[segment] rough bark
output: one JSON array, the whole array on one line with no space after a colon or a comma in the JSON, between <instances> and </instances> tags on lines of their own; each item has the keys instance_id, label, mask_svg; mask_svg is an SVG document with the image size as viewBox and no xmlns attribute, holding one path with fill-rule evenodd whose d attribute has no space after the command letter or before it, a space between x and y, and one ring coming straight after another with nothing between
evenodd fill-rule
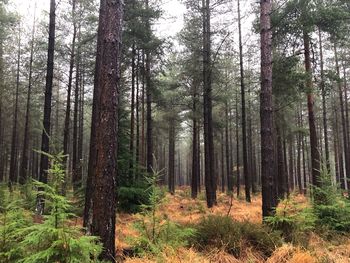
<instances>
[{"instance_id":1,"label":"rough bark","mask_svg":"<svg viewBox=\"0 0 350 263\"><path fill-rule=\"evenodd\" d=\"M204 128L205 172L205 181L206 193L207 205L209 208L213 207L216 203L216 177L214 173L214 149L213 134L212 111L212 88L211 65L212 64L211 57L211 45L210 18L211 14L210 9L210 0L202 0L203 18L203 84L204 116Z\"/></svg>"},{"instance_id":2,"label":"rough bark","mask_svg":"<svg viewBox=\"0 0 350 263\"><path fill-rule=\"evenodd\" d=\"M316 126L316 122L314 112L314 99L312 77L312 73L310 52L310 38L308 33L304 30L303 36L304 46L305 66L305 70L308 75L306 83L307 91L308 114L309 120L310 141L311 155L311 164L312 182L314 186L320 186L320 153L318 147L317 133Z\"/></svg>"},{"instance_id":3,"label":"rough bark","mask_svg":"<svg viewBox=\"0 0 350 263\"><path fill-rule=\"evenodd\" d=\"M55 39L55 35L56 5L55 0L50 0L50 10L49 33L48 53L47 66L46 81L45 94L44 109L43 128L41 142L41 149L42 153L40 159L40 164L39 181L47 184L47 172L49 167L49 163L48 156L44 153L49 153L50 149L50 142L51 120L51 113L52 105L51 107L53 81L54 61ZM38 202L38 212L41 213L43 212L43 199L39 195Z\"/></svg>"},{"instance_id":4,"label":"rough bark","mask_svg":"<svg viewBox=\"0 0 350 263\"><path fill-rule=\"evenodd\" d=\"M115 239L116 207L116 196L115 191L117 175L117 157L118 103L120 72L121 36L123 16L123 2L120 0L101 0L98 38L97 55L96 61L97 67L97 79L95 88L97 91L97 100L95 106L97 109L97 115L92 117L92 121L95 121L93 142L95 151L89 161L93 163L92 168L93 183L92 200L92 210L91 233L99 237L104 249L100 257L101 259L114 262L115 258Z\"/></svg>"},{"instance_id":5,"label":"rough bark","mask_svg":"<svg viewBox=\"0 0 350 263\"><path fill-rule=\"evenodd\" d=\"M276 205L276 199L274 195L275 191L274 180L274 166L275 168L274 151L273 116L272 85L272 43L271 20L270 16L272 8L272 4L270 0L262 0L260 3L260 20L261 48L261 86L260 101L261 137L261 165L262 187L262 205L263 217L274 215L274 209Z\"/></svg>"}]
</instances>

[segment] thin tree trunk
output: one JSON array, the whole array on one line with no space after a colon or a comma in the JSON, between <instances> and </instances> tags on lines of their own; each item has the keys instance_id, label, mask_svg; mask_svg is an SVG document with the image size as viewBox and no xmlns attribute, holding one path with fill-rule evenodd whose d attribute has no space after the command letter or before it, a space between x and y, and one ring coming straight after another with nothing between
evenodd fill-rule
<instances>
[{"instance_id":1,"label":"thin tree trunk","mask_svg":"<svg viewBox=\"0 0 350 263\"><path fill-rule=\"evenodd\" d=\"M225 107L225 118L226 116L225 123L225 133L226 153L226 165L227 185L227 192L233 192L233 188L232 171L232 163L230 153L231 143L229 140L229 114L228 103L226 100Z\"/></svg>"},{"instance_id":2,"label":"thin tree trunk","mask_svg":"<svg viewBox=\"0 0 350 263\"><path fill-rule=\"evenodd\" d=\"M345 162L345 169L344 174L347 176L343 179L345 180L349 180L350 178L350 174L349 176L350 170L350 155L349 150L348 133L346 121L345 109L344 104L344 98L342 88L342 84L339 80L338 85L338 90L340 106L341 122L343 138L343 146ZM336 44L334 44L334 49L336 68L337 76L338 76L340 80L340 70L338 58L338 54ZM350 188L348 188L349 193L350 195Z\"/></svg>"},{"instance_id":3,"label":"thin tree trunk","mask_svg":"<svg viewBox=\"0 0 350 263\"><path fill-rule=\"evenodd\" d=\"M24 138L23 143L22 159L19 177L19 183L24 185L27 180L28 172L28 151L30 131L30 118L31 104L32 82L33 67L34 51L34 44L35 36L36 22L35 9L34 12L34 17L32 31L31 44L30 49L29 70L28 85L27 100L25 120Z\"/></svg>"},{"instance_id":4,"label":"thin tree trunk","mask_svg":"<svg viewBox=\"0 0 350 263\"><path fill-rule=\"evenodd\" d=\"M63 151L64 155L69 155L70 135L70 130L71 108L71 96L72 90L73 74L75 59L75 51L77 31L76 18L76 0L72 0L72 9L73 29L73 33L71 45L70 61L69 68L69 72L68 83L66 108L65 117L64 133L63 146ZM68 178L67 177L70 165L69 164L70 158L65 158L66 171L65 176L66 176L63 191L64 194L66 190L66 186ZM73 184L76 183L74 179L74 174L73 177ZM75 143L74 140L77 138L73 138L73 144Z\"/></svg>"},{"instance_id":5,"label":"thin tree trunk","mask_svg":"<svg viewBox=\"0 0 350 263\"><path fill-rule=\"evenodd\" d=\"M16 83L15 99L14 110L13 126L12 131L11 150L10 161L9 184L11 191L12 189L12 185L16 183L17 183L17 156L18 150L17 146L18 136L18 128L17 130L18 122L18 102L19 98L20 74L20 70L21 48L21 28L19 24L18 45L17 62Z\"/></svg>"},{"instance_id":6,"label":"thin tree trunk","mask_svg":"<svg viewBox=\"0 0 350 263\"><path fill-rule=\"evenodd\" d=\"M200 174L199 165L200 161L199 152L198 130L198 119L196 114L197 112L197 86L194 85L193 90L194 88L193 96L192 109L193 113L192 128L192 168L191 189L191 196L193 199L197 198L198 192L198 186Z\"/></svg>"},{"instance_id":7,"label":"thin tree trunk","mask_svg":"<svg viewBox=\"0 0 350 263\"><path fill-rule=\"evenodd\" d=\"M245 95L245 91L244 72L243 51L241 23L240 4L240 0L237 0L238 8L238 16L239 38L239 45L240 67L241 90L241 92L242 109L241 113L242 129L242 139L243 161L243 171L245 183L245 194L246 200L247 202L251 202L250 190L251 186L251 177L249 169L248 160L248 153L246 125L246 116Z\"/></svg>"},{"instance_id":8,"label":"thin tree trunk","mask_svg":"<svg viewBox=\"0 0 350 263\"><path fill-rule=\"evenodd\" d=\"M173 196L175 193L175 124L173 119L172 118L169 122L169 161L168 166L169 164L168 171L168 179L169 187L169 191Z\"/></svg>"},{"instance_id":9,"label":"thin tree trunk","mask_svg":"<svg viewBox=\"0 0 350 263\"><path fill-rule=\"evenodd\" d=\"M132 47L132 57L131 64L132 70L131 68L132 73L131 80L132 78L131 93L131 108L130 129L130 140L129 149L130 153L129 170L129 176L130 182L132 182L134 178L135 171L134 168L135 164L134 147L135 127L135 77L136 79L135 61L136 53L135 44L133 44Z\"/></svg>"}]
</instances>

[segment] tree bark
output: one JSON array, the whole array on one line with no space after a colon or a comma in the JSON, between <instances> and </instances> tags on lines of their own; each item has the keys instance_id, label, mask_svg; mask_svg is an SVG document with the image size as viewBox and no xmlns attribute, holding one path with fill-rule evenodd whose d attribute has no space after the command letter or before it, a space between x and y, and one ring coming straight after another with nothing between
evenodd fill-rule
<instances>
[{"instance_id":1,"label":"tree bark","mask_svg":"<svg viewBox=\"0 0 350 263\"><path fill-rule=\"evenodd\" d=\"M99 259L115 262L115 234L116 212L116 196L115 192L117 175L117 166L118 104L120 73L121 38L123 15L123 2L120 0L101 0L100 9L100 17L99 21L97 55L96 59L97 71L96 71L94 92L97 96L95 115L92 116L92 121L95 121L92 141L94 153L90 157L93 180L91 233L99 237L104 249Z\"/></svg>"},{"instance_id":2,"label":"tree bark","mask_svg":"<svg viewBox=\"0 0 350 263\"><path fill-rule=\"evenodd\" d=\"M16 83L15 99L14 110L13 126L12 131L11 150L10 161L9 182L9 186L12 191L12 185L16 183L17 183L17 167L18 149L17 145L18 137L18 102L19 98L20 74L20 70L21 48L21 28L19 24L18 45L17 62Z\"/></svg>"},{"instance_id":3,"label":"tree bark","mask_svg":"<svg viewBox=\"0 0 350 263\"><path fill-rule=\"evenodd\" d=\"M48 179L47 174L49 167L49 160L47 154L50 150L50 142L51 120L51 112L52 106L51 104L52 98L53 76L54 66L55 35L56 5L55 0L50 0L50 10L49 33L48 53L47 66L46 81L45 94L44 109L43 128L41 142L41 150L42 152L40 160L40 164L39 181L43 183L47 183ZM37 207L38 213L42 214L44 209L44 202L43 197L39 195L37 202Z\"/></svg>"},{"instance_id":4,"label":"tree bark","mask_svg":"<svg viewBox=\"0 0 350 263\"><path fill-rule=\"evenodd\" d=\"M312 79L312 73L310 51L310 38L308 33L304 29L303 36L304 46L305 66L305 70L308 75L306 83L306 86L308 90L307 95L308 108L309 122L310 138L311 158L311 164L312 182L314 186L320 186L320 155L318 147L317 133L314 112L314 99Z\"/></svg>"},{"instance_id":5,"label":"tree bark","mask_svg":"<svg viewBox=\"0 0 350 263\"><path fill-rule=\"evenodd\" d=\"M214 149L213 134L212 111L212 90L211 63L212 65L211 56L211 33L210 18L211 14L210 9L210 0L202 0L203 18L203 89L204 111L204 137L205 159L205 181L207 204L209 208L213 207L216 203L216 177L214 171Z\"/></svg>"},{"instance_id":6,"label":"tree bark","mask_svg":"<svg viewBox=\"0 0 350 263\"><path fill-rule=\"evenodd\" d=\"M76 16L76 0L72 0L72 10L73 28L73 32L71 46L70 60L69 69L67 96L66 108L65 117L64 132L63 147L63 151L64 155L69 155L70 135L70 130L71 108L71 97L73 77L74 64L75 60L75 55L76 37L77 33ZM68 178L67 177L70 165L69 164L70 158L66 157L68 158L65 158L66 172L66 176L64 186L65 189ZM73 184L75 183L74 176L73 174ZM75 143L74 140L77 138L73 138L73 144ZM67 191L63 188L63 192Z\"/></svg>"},{"instance_id":7,"label":"tree bark","mask_svg":"<svg viewBox=\"0 0 350 263\"><path fill-rule=\"evenodd\" d=\"M242 104L241 107L242 135L242 139L243 161L243 174L245 182L245 196L247 202L251 202L250 190L251 188L251 177L249 169L248 158L248 152L246 124L246 116L245 95L245 91L244 72L243 51L241 23L240 4L240 0L237 0L238 8L238 17L239 39L239 46L240 66L240 70L241 92L241 100Z\"/></svg>"},{"instance_id":8,"label":"tree bark","mask_svg":"<svg viewBox=\"0 0 350 263\"><path fill-rule=\"evenodd\" d=\"M274 178L274 169L275 165L274 154L273 114L272 87L272 41L271 20L270 16L272 9L272 5L271 0L261 0L260 5L260 23L261 45L261 79L260 108L261 130L261 165L262 187L262 205L263 217L269 216L273 215L277 203L274 195L275 191Z\"/></svg>"},{"instance_id":9,"label":"tree bark","mask_svg":"<svg viewBox=\"0 0 350 263\"><path fill-rule=\"evenodd\" d=\"M30 130L30 115L31 107L32 79L33 69L34 49L34 45L36 25L36 21L35 10L34 12L34 17L32 31L31 41L30 48L29 71L28 83L27 100L25 120L24 136L23 143L22 160L20 170L19 179L19 183L21 184L25 184L27 180L28 172L28 153Z\"/></svg>"}]
</instances>

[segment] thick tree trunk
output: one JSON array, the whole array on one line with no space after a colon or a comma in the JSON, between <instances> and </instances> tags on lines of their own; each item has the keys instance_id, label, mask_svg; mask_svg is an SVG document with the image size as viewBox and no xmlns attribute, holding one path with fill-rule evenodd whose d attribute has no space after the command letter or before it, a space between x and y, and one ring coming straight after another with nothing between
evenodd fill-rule
<instances>
[{"instance_id":1,"label":"thick tree trunk","mask_svg":"<svg viewBox=\"0 0 350 263\"><path fill-rule=\"evenodd\" d=\"M21 184L25 184L27 180L28 172L28 154L30 130L30 118L31 104L32 82L33 67L34 51L35 30L36 26L36 17L34 13L34 18L32 31L30 51L29 68L28 86L27 97L26 113L25 118L25 122L24 135L23 144L22 159L19 176L19 183Z\"/></svg>"},{"instance_id":2,"label":"thick tree trunk","mask_svg":"<svg viewBox=\"0 0 350 263\"><path fill-rule=\"evenodd\" d=\"M93 181L92 196L92 210L91 233L99 237L104 249L100 257L101 259L114 262L115 258L115 234L116 212L116 191L117 167L118 101L120 73L119 61L121 50L121 36L123 16L123 2L119 0L101 0L96 64L97 68L95 79L95 93L97 97L94 114L91 121L95 122L92 140L94 153L90 157ZM89 206L90 200L87 203Z\"/></svg>"},{"instance_id":3,"label":"thick tree trunk","mask_svg":"<svg viewBox=\"0 0 350 263\"><path fill-rule=\"evenodd\" d=\"M261 48L261 88L260 99L261 137L261 165L262 187L262 205L263 217L274 215L274 209L277 203L274 195L275 191L274 178L274 169L275 165L274 154L273 111L272 90L272 36L270 15L272 8L272 4L270 0L261 0L260 5L261 9L260 18Z\"/></svg>"},{"instance_id":4,"label":"thick tree trunk","mask_svg":"<svg viewBox=\"0 0 350 263\"><path fill-rule=\"evenodd\" d=\"M307 94L308 108L309 122L310 138L311 158L312 166L311 164L312 174L312 182L314 186L320 186L320 155L318 147L317 133L316 128L316 122L314 114L314 99L312 79L311 57L310 56L310 38L308 33L304 30L303 37L304 44L305 66L305 70L308 75L307 79L306 84L308 90Z\"/></svg>"},{"instance_id":5,"label":"thick tree trunk","mask_svg":"<svg viewBox=\"0 0 350 263\"><path fill-rule=\"evenodd\" d=\"M45 94L44 109L43 128L41 142L41 150L42 152L40 160L40 164L39 181L43 183L47 183L48 179L47 174L49 167L49 161L48 156L44 153L49 153L50 149L51 117L51 113L52 105L51 107L52 95L53 80L54 62L55 38L55 34L56 6L55 0L50 0L50 11L49 34L48 53L47 66L46 81ZM38 213L42 213L44 209L44 201L42 196L38 196L37 207Z\"/></svg>"},{"instance_id":6,"label":"thick tree trunk","mask_svg":"<svg viewBox=\"0 0 350 263\"><path fill-rule=\"evenodd\" d=\"M211 17L210 8L210 0L202 0L203 8L203 74L203 88L204 110L204 137L205 159L205 183L206 189L207 205L209 208L213 207L216 203L216 177L214 171L214 149L213 134L212 111L212 83L211 70L212 72L211 63L212 65L211 56L211 36L210 15Z\"/></svg>"}]
</instances>

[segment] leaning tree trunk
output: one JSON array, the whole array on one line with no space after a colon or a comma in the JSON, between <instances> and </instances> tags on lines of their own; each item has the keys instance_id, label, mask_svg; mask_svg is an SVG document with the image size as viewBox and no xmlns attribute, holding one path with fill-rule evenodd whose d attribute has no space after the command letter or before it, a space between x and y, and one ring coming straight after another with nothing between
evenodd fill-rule
<instances>
[{"instance_id":1,"label":"leaning tree trunk","mask_svg":"<svg viewBox=\"0 0 350 263\"><path fill-rule=\"evenodd\" d=\"M121 52L121 36L123 16L123 1L119 0L101 0L96 63L97 68L95 79L94 95L98 95L94 106L96 115L92 117L94 133L91 143L94 145L93 149L94 153L90 156L92 181L92 208L91 233L99 237L104 249L99 257L103 260L114 261L115 258L116 191L115 193L117 174L117 141L118 107L118 94L120 75L119 61ZM91 206L89 199L86 205Z\"/></svg>"},{"instance_id":2,"label":"leaning tree trunk","mask_svg":"<svg viewBox=\"0 0 350 263\"><path fill-rule=\"evenodd\" d=\"M261 129L261 165L262 187L262 207L263 217L274 215L274 210L276 203L274 179L274 169L275 165L274 154L274 144L273 121L272 81L272 41L271 20L270 16L272 8L271 0L261 0L260 5L261 9L260 16L261 52L261 91L260 95L261 103L260 107Z\"/></svg>"}]
</instances>

